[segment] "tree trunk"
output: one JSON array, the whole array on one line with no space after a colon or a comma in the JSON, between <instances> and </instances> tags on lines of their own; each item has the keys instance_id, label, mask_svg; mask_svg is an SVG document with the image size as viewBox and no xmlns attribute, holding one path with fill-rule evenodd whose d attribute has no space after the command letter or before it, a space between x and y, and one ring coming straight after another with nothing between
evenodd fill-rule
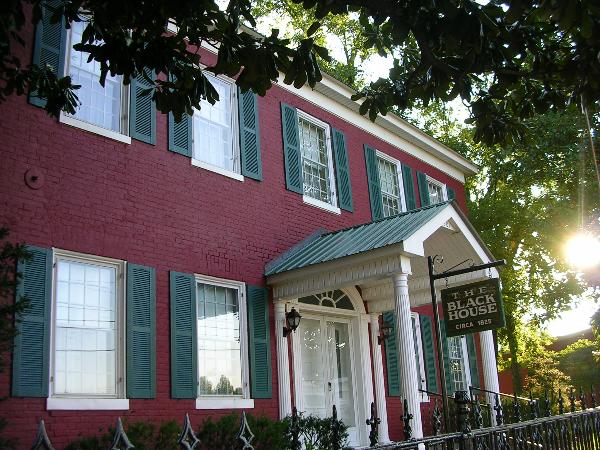
<instances>
[{"instance_id":1,"label":"tree trunk","mask_svg":"<svg viewBox=\"0 0 600 450\"><path fill-rule=\"evenodd\" d=\"M518 341L516 333L516 319L511 311L506 311L506 330L511 358L511 369L515 394L520 395L522 391L522 386L521 367L518 358Z\"/></svg>"}]
</instances>

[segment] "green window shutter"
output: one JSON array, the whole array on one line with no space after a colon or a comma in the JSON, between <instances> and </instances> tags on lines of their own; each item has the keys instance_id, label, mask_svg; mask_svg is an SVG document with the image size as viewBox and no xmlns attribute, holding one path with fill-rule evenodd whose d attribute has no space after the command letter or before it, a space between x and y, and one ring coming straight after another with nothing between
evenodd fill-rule
<instances>
[{"instance_id":1,"label":"green window shutter","mask_svg":"<svg viewBox=\"0 0 600 450\"><path fill-rule=\"evenodd\" d=\"M427 178L426 174L421 172L417 172L417 177L419 193L421 203L421 207L427 206L431 205L430 204L428 185Z\"/></svg>"},{"instance_id":2,"label":"green window shutter","mask_svg":"<svg viewBox=\"0 0 600 450\"><path fill-rule=\"evenodd\" d=\"M402 175L405 198L407 210L411 210L416 209L416 202L414 186L412 174L412 170L410 167L403 164L402 167Z\"/></svg>"},{"instance_id":3,"label":"green window shutter","mask_svg":"<svg viewBox=\"0 0 600 450\"><path fill-rule=\"evenodd\" d=\"M480 387L478 366L477 363L477 355L474 337L472 333L465 336L466 340L469 359L469 364L471 380L471 386L478 388Z\"/></svg>"},{"instance_id":4,"label":"green window shutter","mask_svg":"<svg viewBox=\"0 0 600 450\"><path fill-rule=\"evenodd\" d=\"M451 376L449 355L449 351L447 338L446 333L446 325L444 320L440 320L440 331L442 342L443 357L444 365L444 369L446 381L446 386L448 395L450 396L454 395L453 384L451 381Z\"/></svg>"},{"instance_id":5,"label":"green window shutter","mask_svg":"<svg viewBox=\"0 0 600 450\"><path fill-rule=\"evenodd\" d=\"M259 119L257 95L250 91L243 93L238 89L239 124L240 128L240 141L241 163L242 175L260 181L262 180L262 169L260 145Z\"/></svg>"},{"instance_id":6,"label":"green window shutter","mask_svg":"<svg viewBox=\"0 0 600 450\"><path fill-rule=\"evenodd\" d=\"M127 364L127 398L156 398L156 324L155 307L156 301L155 272L154 268L131 264L127 264L127 300L126 304L127 314L126 332L127 336L126 360Z\"/></svg>"},{"instance_id":7,"label":"green window shutter","mask_svg":"<svg viewBox=\"0 0 600 450\"><path fill-rule=\"evenodd\" d=\"M52 70L59 78L63 76L64 70L64 62L66 50L66 30L64 17L56 23L52 23L51 18L54 11L43 5L55 8L61 5L62 0L48 0L42 3L42 17L36 26L35 34L33 60L32 63L41 67L49 66ZM29 95L29 102L36 106L44 108L47 100L37 97L36 92L32 91Z\"/></svg>"},{"instance_id":8,"label":"green window shutter","mask_svg":"<svg viewBox=\"0 0 600 450\"><path fill-rule=\"evenodd\" d=\"M177 122L172 113L168 113L168 122L169 150L176 153L189 157L192 157L192 117L186 114L183 116L181 121Z\"/></svg>"},{"instance_id":9,"label":"green window shutter","mask_svg":"<svg viewBox=\"0 0 600 450\"><path fill-rule=\"evenodd\" d=\"M437 375L435 351L434 338L434 332L432 324L432 317L425 315L419 315L422 339L427 385L427 390L434 392L439 392L439 388L437 380Z\"/></svg>"},{"instance_id":10,"label":"green window shutter","mask_svg":"<svg viewBox=\"0 0 600 450\"><path fill-rule=\"evenodd\" d=\"M22 274L22 278L17 288L17 299L26 298L29 303L28 308L19 315L16 325L17 334L14 341L12 381L12 395L22 397L48 397L49 363L50 350L49 345L52 280L52 253L50 249L29 246L27 250L33 255L29 261L19 263L18 271Z\"/></svg>"},{"instance_id":11,"label":"green window shutter","mask_svg":"<svg viewBox=\"0 0 600 450\"><path fill-rule=\"evenodd\" d=\"M339 208L352 212L353 210L352 192L350 178L348 156L344 132L336 129L332 129L333 139L333 149L335 162L336 180L338 190L339 204Z\"/></svg>"},{"instance_id":12,"label":"green window shutter","mask_svg":"<svg viewBox=\"0 0 600 450\"><path fill-rule=\"evenodd\" d=\"M388 392L389 396L400 397L400 383L398 361L398 352L396 342L395 319L395 314L391 311L383 313L383 323L391 326L392 327L390 335L385 341L386 366L387 370Z\"/></svg>"},{"instance_id":13,"label":"green window shutter","mask_svg":"<svg viewBox=\"0 0 600 450\"><path fill-rule=\"evenodd\" d=\"M299 139L298 120L296 109L281 102L283 144L284 152L286 183L286 188L291 191L301 194L303 193L303 180L301 166L301 156Z\"/></svg>"},{"instance_id":14,"label":"green window shutter","mask_svg":"<svg viewBox=\"0 0 600 450\"><path fill-rule=\"evenodd\" d=\"M249 338L250 370L251 386L251 392L252 398L272 398L272 374L269 317L268 290L262 287L249 285L247 287L247 303Z\"/></svg>"},{"instance_id":15,"label":"green window shutter","mask_svg":"<svg viewBox=\"0 0 600 450\"><path fill-rule=\"evenodd\" d=\"M383 207L377 157L374 149L364 144L365 159L367 174L369 194L372 214L372 220L377 220L383 218Z\"/></svg>"},{"instance_id":16,"label":"green window shutter","mask_svg":"<svg viewBox=\"0 0 600 450\"><path fill-rule=\"evenodd\" d=\"M198 376L196 318L196 287L193 275L170 271L170 307L171 349L171 398L187 398L192 399L197 397Z\"/></svg>"},{"instance_id":17,"label":"green window shutter","mask_svg":"<svg viewBox=\"0 0 600 450\"><path fill-rule=\"evenodd\" d=\"M447 187L447 194L448 200L453 200L457 197L456 196L455 190L449 187Z\"/></svg>"},{"instance_id":18,"label":"green window shutter","mask_svg":"<svg viewBox=\"0 0 600 450\"><path fill-rule=\"evenodd\" d=\"M142 95L149 89L153 90L155 84L151 83L140 74L135 78L131 80L130 87L130 136L133 138L149 144L155 145L156 141L156 108L155 103L152 99L152 90L146 95ZM149 78L153 79L154 75L151 71L145 71Z\"/></svg>"}]
</instances>

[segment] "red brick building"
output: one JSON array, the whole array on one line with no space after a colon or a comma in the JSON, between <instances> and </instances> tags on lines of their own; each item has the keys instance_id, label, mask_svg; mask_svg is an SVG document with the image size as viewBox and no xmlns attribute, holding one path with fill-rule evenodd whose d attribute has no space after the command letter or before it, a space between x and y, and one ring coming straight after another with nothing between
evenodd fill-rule
<instances>
[{"instance_id":1,"label":"red brick building","mask_svg":"<svg viewBox=\"0 0 600 450\"><path fill-rule=\"evenodd\" d=\"M422 435L434 397L424 391L440 392L425 256L439 254L446 258L441 271L471 257L478 264L492 259L465 216L464 179L477 171L477 166L391 113L373 123L359 114L350 89L327 76L314 88L295 89L279 82L264 98L238 92L233 79L213 78L221 99L180 123L156 111L149 98L138 95L143 81L124 86L118 77L109 78L103 90L97 82L99 69L71 47L80 38L81 26L66 30L47 21L30 30L31 40L20 57L49 64L74 78L82 104L75 116L48 117L37 98L12 97L0 105L2 164L0 183L1 225L9 227L13 240L31 244L35 259L21 268L24 276L21 288L33 305L22 319L9 370L2 373L0 415L9 419L6 433L19 439L23 449L30 445L39 419L43 418L57 449L79 436L113 424L116 416L132 420L180 420L187 411L195 425L204 418L242 410L277 418L290 414L293 404L306 413L328 416L334 403L349 429L352 446L368 443L366 422L373 400L382 419L381 440L401 440L401 398L406 398L415 417L413 431ZM491 333L443 340L449 391L478 386L499 391ZM293 308L303 315L297 330L284 336L285 316ZM381 314L394 332L379 344ZM463 276L457 283L487 277L487 272ZM210 64L212 49L204 49L203 60Z\"/></svg>"}]
</instances>

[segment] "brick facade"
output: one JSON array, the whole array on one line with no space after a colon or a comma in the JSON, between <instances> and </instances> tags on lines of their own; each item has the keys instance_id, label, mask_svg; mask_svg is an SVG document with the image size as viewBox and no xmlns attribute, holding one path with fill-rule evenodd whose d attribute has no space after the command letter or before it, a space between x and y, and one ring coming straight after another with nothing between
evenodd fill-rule
<instances>
[{"instance_id":1,"label":"brick facade","mask_svg":"<svg viewBox=\"0 0 600 450\"><path fill-rule=\"evenodd\" d=\"M167 116L157 114L156 146L134 141L128 145L60 123L29 103L25 97L12 97L0 106L0 139L2 176L0 180L0 226L9 227L13 241L120 259L156 268L157 363L156 367L157 399L131 400L129 411L46 411L44 398L10 398L10 360L7 355L8 368L0 374L0 397L9 397L0 403L0 416L9 419L5 435L19 438L22 449L31 444L39 419L44 418L55 448L61 448L76 437L104 430L113 425L117 414L127 419L159 421L173 419L180 421L187 411L195 425L204 418L231 412L195 410L194 400L174 400L170 398L168 272L172 270L202 274L262 285L265 264L319 228L334 230L370 221L371 217L363 145L368 144L454 188L459 205L466 209L463 185L456 180L357 127L347 120L331 114L282 87L274 86L259 103L263 182L247 179L241 182L191 165L189 158L167 151ZM293 105L346 133L354 210L337 215L303 203L302 196L286 190L282 147L280 102ZM273 382L273 399L255 400L255 412L274 418L278 417L277 375L274 328L271 323ZM392 439L399 439L400 398L388 398L389 421ZM32 168L43 177L43 185L34 191L24 183L25 173ZM417 310L428 314L431 310L423 306Z\"/></svg>"}]
</instances>

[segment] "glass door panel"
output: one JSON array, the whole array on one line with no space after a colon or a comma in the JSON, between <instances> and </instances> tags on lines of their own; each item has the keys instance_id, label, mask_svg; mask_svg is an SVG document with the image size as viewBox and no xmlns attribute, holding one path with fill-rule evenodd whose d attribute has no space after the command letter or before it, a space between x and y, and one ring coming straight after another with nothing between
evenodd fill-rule
<instances>
[{"instance_id":1,"label":"glass door panel","mask_svg":"<svg viewBox=\"0 0 600 450\"><path fill-rule=\"evenodd\" d=\"M348 323L332 322L327 322L327 334L329 379L328 384L331 406L335 404L337 408L340 419L349 427L355 427L354 399L352 373Z\"/></svg>"},{"instance_id":2,"label":"glass door panel","mask_svg":"<svg viewBox=\"0 0 600 450\"><path fill-rule=\"evenodd\" d=\"M300 334L302 384L303 408L306 413L315 415L321 417L327 417L326 385L325 362L325 353L323 350L323 338L321 330L321 321L317 319L302 318L299 328Z\"/></svg>"}]
</instances>

